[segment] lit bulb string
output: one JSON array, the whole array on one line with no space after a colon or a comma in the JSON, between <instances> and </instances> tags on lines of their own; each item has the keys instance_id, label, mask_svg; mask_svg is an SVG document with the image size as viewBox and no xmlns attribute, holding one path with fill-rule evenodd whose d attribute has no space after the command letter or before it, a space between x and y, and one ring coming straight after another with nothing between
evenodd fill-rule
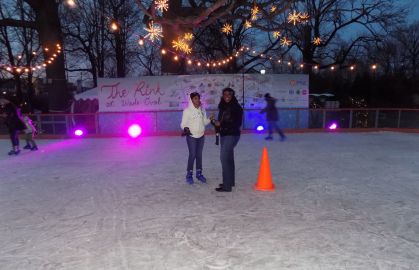
<instances>
[{"instance_id":1,"label":"lit bulb string","mask_svg":"<svg viewBox=\"0 0 419 270\"><path fill-rule=\"evenodd\" d=\"M177 61L181 58L185 59L188 65L194 65L198 67L202 67L211 68L222 67L228 64L232 61L234 57L239 57L241 52L243 52L243 50L238 51L236 50L231 54L225 57L211 60L199 60L184 53L179 52L170 48L162 48L160 52L162 55L171 54L173 55L173 60ZM144 28L149 34L143 35L139 35L135 33L132 29L126 29L127 32L132 32L135 37L136 35L139 39L138 43L142 46L145 41L149 42L153 45L155 45L154 38L158 39L158 38L163 36L160 28L159 33L154 33L155 36L151 35L151 39L150 37L151 31L147 30L152 29L153 25L151 20L148 29ZM119 31L119 26L120 24L117 19L109 16L100 10L97 10L98 13L109 21L109 25L112 31ZM168 7L165 6L166 0L160 0L159 3L160 6L153 7L160 10L160 12L167 11ZM301 16L300 12L293 11L299 16Z\"/></svg>"},{"instance_id":2,"label":"lit bulb string","mask_svg":"<svg viewBox=\"0 0 419 270\"><path fill-rule=\"evenodd\" d=\"M62 49L60 44L56 44L55 49L50 55L47 60L45 60L41 63L33 65L16 65L4 64L0 64L0 68L1 68L11 73L26 73L36 71L46 67L47 65L52 64L57 57L61 53ZM51 50L47 47L43 49L47 53ZM37 53L32 53L35 54Z\"/></svg>"},{"instance_id":3,"label":"lit bulb string","mask_svg":"<svg viewBox=\"0 0 419 270\"><path fill-rule=\"evenodd\" d=\"M293 69L298 62L290 60L285 60L271 56L262 54L250 49L250 47L243 46L240 50L236 50L231 54L226 57L212 60L199 60L184 53L178 52L177 50L173 50L169 48L161 48L161 55L172 54L173 56L172 60L177 61L181 58L185 59L188 65L194 64L198 67L215 68L222 67L228 64L234 57L236 58L240 57L241 53L248 53L248 51L252 51L254 57L264 58L278 63L279 64L285 64ZM292 23L294 25L301 22L307 21L309 17L307 13L301 13L294 10L293 13L290 13L287 18L288 23ZM117 31L119 27L119 23L116 19L112 18L100 11L99 12L100 14L110 21L110 26L113 31ZM139 35L134 33L139 39L139 44L142 46L145 40L155 46L154 39L147 38L147 35ZM319 64L315 63L308 63L300 62L299 65L301 69L305 66L311 66L314 70L325 69L327 68L321 68ZM333 71L338 68L342 69L343 65L333 65L326 67ZM316 45L320 45L321 41L320 37L318 37L312 42ZM355 70L356 65L355 64L345 66L351 70ZM282 42L285 47L290 41L285 38ZM370 67L374 70L377 69L377 65L375 64ZM163 35L160 29L159 34L155 35L158 37ZM168 1L165 0L161 0L162 5ZM252 13L258 14L260 10L256 10ZM168 7L165 7L164 10L167 11ZM271 9L271 13L276 11ZM127 33L132 30L127 29ZM256 8L257 6L252 7Z\"/></svg>"},{"instance_id":4,"label":"lit bulb string","mask_svg":"<svg viewBox=\"0 0 419 270\"><path fill-rule=\"evenodd\" d=\"M188 65L192 65L194 64L198 67L214 68L226 66L235 56L236 58L240 56L241 52L244 52L243 46L239 51L235 51L231 54L225 57L211 60L199 60L188 55L168 48L162 48L160 52L162 55L166 55L168 53L173 55L173 60L177 61L181 58L185 59ZM109 21L109 25L112 31L119 31L119 24L118 20L111 17L106 14L100 10L98 10L98 13ZM146 38L151 32L145 29L149 34L141 36L135 33L130 29L126 29L127 32L132 32L139 37L139 44L142 45L144 41L148 41L154 45L154 37ZM165 7L166 0L160 0L162 6L156 8L163 12L163 8L166 12L169 6ZM294 11L295 15L299 18L302 15L298 12ZM156 36L157 38L162 36L161 30ZM261 53L258 57L265 58ZM150 30L152 27L152 22L149 26ZM297 21L294 21L294 26L295 24ZM254 11L257 13L260 11ZM298 21L301 21L300 18ZM249 50L249 47L246 48ZM302 20L306 20L307 18ZM71 6L74 7L74 5ZM269 58L272 59L272 57Z\"/></svg>"},{"instance_id":5,"label":"lit bulb string","mask_svg":"<svg viewBox=\"0 0 419 270\"><path fill-rule=\"evenodd\" d=\"M183 54L171 49L167 49L163 48L160 50L162 55L172 54L173 56L172 60L177 61L181 58L185 59L188 65L193 65L198 67L207 68L221 68L226 65L230 63L234 58L239 59L241 56L241 54L251 54L255 57L268 60L279 64L288 66L292 68L296 66L302 69L306 66L308 66L315 70L320 70L320 69L333 71L339 69L348 69L352 71L356 69L356 64L340 65L332 65L325 68L321 68L321 65L316 63L309 63L301 62L290 60L286 60L272 56L268 54L263 54L256 51L247 46L242 46L239 50L235 50L232 54L224 58L211 60L207 60L197 59L193 57ZM155 43L148 39L145 39L143 36L139 36L140 40L139 43L148 42L154 45ZM369 67L374 70L378 68L377 64L373 64Z\"/></svg>"}]
</instances>

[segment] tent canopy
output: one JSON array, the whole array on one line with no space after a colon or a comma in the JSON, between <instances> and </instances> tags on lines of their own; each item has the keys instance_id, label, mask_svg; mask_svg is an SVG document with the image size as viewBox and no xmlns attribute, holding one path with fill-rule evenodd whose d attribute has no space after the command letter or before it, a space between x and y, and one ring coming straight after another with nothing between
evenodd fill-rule
<instances>
[{"instance_id":1,"label":"tent canopy","mask_svg":"<svg viewBox=\"0 0 419 270\"><path fill-rule=\"evenodd\" d=\"M98 98L98 88L94 88L92 89L91 89L81 93L75 95L74 98L76 100L97 100Z\"/></svg>"}]
</instances>

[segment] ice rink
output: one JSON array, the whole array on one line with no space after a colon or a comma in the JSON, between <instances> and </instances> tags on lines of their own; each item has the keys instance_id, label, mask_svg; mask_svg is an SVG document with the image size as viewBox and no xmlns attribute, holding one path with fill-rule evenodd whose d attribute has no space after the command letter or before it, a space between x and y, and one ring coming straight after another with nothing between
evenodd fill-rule
<instances>
[{"instance_id":1,"label":"ice rink","mask_svg":"<svg viewBox=\"0 0 419 270\"><path fill-rule=\"evenodd\" d=\"M213 190L221 181L221 169L218 146L214 145L215 137L207 135L204 150L204 174L208 180L208 184L196 183L191 186L185 183L187 152L185 137L146 137L135 140L122 138L100 139L40 140L38 152L24 151L18 156L7 156L10 146L8 140L0 140L0 270L65 269L89 270L162 269L224 269L373 270L419 269L419 134L376 132L371 133L318 133L288 134L288 140L266 142L262 134L243 134L236 150L236 187L232 193L218 193ZM262 149L266 145L268 149L272 174L277 189L273 193L257 192L252 189L257 179Z\"/></svg>"}]
</instances>

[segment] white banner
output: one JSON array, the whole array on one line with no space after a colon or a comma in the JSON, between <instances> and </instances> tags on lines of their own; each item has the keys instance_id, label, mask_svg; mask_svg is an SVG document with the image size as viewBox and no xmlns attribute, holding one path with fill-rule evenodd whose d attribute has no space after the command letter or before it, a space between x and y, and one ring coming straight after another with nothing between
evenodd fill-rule
<instances>
[{"instance_id":1,"label":"white banner","mask_svg":"<svg viewBox=\"0 0 419 270\"><path fill-rule=\"evenodd\" d=\"M206 109L216 109L220 100L222 88L229 87L235 90L237 99L243 105L243 93L245 98L245 108L262 108L265 104L263 97L265 93L269 92L274 97L278 99L277 104L279 108L308 108L308 75L300 75L283 74L275 75L247 74L231 74L213 75L208 74L202 75L162 76L146 76L138 78L113 78L99 79L98 86L99 112L148 111L181 110L187 106L187 98L190 92L197 92L201 94L201 99Z\"/></svg>"}]
</instances>

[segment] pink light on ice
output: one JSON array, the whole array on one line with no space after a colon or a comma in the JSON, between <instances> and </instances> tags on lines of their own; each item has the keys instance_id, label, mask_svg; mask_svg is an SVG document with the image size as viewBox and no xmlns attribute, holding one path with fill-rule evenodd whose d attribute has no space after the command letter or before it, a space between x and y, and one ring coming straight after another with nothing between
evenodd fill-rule
<instances>
[{"instance_id":1,"label":"pink light on ice","mask_svg":"<svg viewBox=\"0 0 419 270\"><path fill-rule=\"evenodd\" d=\"M130 137L134 138L138 137L141 133L142 131L141 127L137 124L134 124L130 126L128 130L128 135L129 133Z\"/></svg>"},{"instance_id":2,"label":"pink light on ice","mask_svg":"<svg viewBox=\"0 0 419 270\"><path fill-rule=\"evenodd\" d=\"M328 128L331 130L336 130L338 126L337 125L336 123L332 123L331 126L330 124Z\"/></svg>"},{"instance_id":3,"label":"pink light on ice","mask_svg":"<svg viewBox=\"0 0 419 270\"><path fill-rule=\"evenodd\" d=\"M83 130L79 129L77 129L74 131L74 135L79 136L79 137L83 135L84 134Z\"/></svg>"}]
</instances>

